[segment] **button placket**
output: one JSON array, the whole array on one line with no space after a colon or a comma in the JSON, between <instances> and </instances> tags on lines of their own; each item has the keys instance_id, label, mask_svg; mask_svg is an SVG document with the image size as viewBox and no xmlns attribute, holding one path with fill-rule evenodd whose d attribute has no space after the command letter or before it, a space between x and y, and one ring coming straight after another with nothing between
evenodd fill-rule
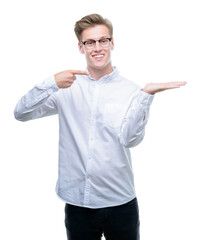
<instances>
[{"instance_id":1,"label":"button placket","mask_svg":"<svg viewBox=\"0 0 200 240\"><path fill-rule=\"evenodd\" d=\"M90 121L90 128L89 133L88 154L88 158L86 172L85 188L84 203L85 205L89 204L90 186L90 177L92 173L92 165L94 146L94 142L96 125L95 116L96 116L98 100L99 96L99 91L100 85L97 83L96 83L92 98L92 103Z\"/></svg>"}]
</instances>

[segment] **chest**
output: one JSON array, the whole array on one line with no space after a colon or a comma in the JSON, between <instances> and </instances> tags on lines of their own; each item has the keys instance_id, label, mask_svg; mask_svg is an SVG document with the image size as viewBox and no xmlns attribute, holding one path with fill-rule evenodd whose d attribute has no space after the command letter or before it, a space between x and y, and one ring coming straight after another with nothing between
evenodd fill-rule
<instances>
[{"instance_id":1,"label":"chest","mask_svg":"<svg viewBox=\"0 0 200 240\"><path fill-rule=\"evenodd\" d=\"M92 82L84 85L78 84L72 88L62 92L59 101L60 108L64 116L71 119L74 121L78 120L83 122L94 121L99 124L102 124L108 126L115 127L119 126L128 109L133 97L134 89L130 88L125 85L115 84L101 84L96 82Z\"/></svg>"}]
</instances>

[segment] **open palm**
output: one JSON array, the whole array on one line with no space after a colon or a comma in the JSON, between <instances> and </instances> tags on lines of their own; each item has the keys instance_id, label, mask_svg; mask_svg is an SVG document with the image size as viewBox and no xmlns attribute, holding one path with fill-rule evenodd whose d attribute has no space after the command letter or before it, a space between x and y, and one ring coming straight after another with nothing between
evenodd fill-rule
<instances>
[{"instance_id":1,"label":"open palm","mask_svg":"<svg viewBox=\"0 0 200 240\"><path fill-rule=\"evenodd\" d=\"M182 82L178 81L180 82L175 82L159 83L150 83L146 84L146 85L143 90L145 92L150 94L154 94L158 92L161 92L167 90L177 88L181 88L179 87L184 86L186 85L186 81Z\"/></svg>"}]
</instances>

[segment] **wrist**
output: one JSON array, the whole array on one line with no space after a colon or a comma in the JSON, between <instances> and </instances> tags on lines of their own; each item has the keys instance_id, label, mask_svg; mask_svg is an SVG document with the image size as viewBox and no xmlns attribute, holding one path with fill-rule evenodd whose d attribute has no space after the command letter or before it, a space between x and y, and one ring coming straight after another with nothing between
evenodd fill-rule
<instances>
[{"instance_id":1,"label":"wrist","mask_svg":"<svg viewBox=\"0 0 200 240\"><path fill-rule=\"evenodd\" d=\"M154 93L149 91L144 88L145 89L142 89L140 90L148 94L152 95L156 94Z\"/></svg>"}]
</instances>

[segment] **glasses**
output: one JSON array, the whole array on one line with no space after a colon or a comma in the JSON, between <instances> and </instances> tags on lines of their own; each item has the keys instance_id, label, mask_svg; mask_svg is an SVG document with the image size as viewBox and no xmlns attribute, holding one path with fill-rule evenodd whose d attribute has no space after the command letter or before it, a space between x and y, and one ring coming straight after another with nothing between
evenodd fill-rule
<instances>
[{"instance_id":1,"label":"glasses","mask_svg":"<svg viewBox=\"0 0 200 240\"><path fill-rule=\"evenodd\" d=\"M104 48L109 46L110 41L111 43L112 38L101 38L103 39L95 40L88 40L81 43L87 48L85 49L88 49L89 50L94 48L96 46L96 42L99 42L100 46Z\"/></svg>"}]
</instances>

